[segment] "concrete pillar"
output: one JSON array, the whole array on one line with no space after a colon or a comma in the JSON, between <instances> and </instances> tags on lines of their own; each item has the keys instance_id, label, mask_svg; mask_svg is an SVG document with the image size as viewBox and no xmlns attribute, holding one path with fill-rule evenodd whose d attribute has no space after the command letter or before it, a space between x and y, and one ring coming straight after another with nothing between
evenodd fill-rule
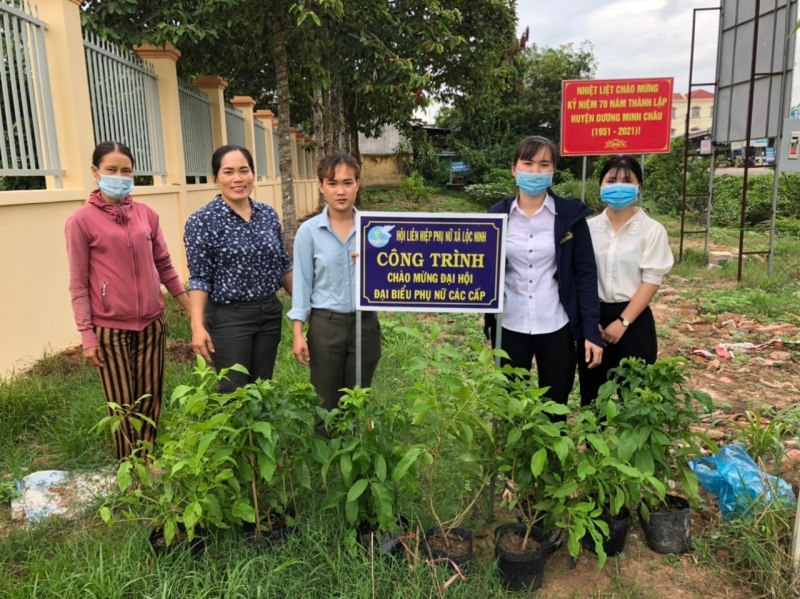
<instances>
[{"instance_id":1,"label":"concrete pillar","mask_svg":"<svg viewBox=\"0 0 800 599\"><path fill-rule=\"evenodd\" d=\"M245 146L255 158L256 155L255 137L254 124L254 115L253 108L256 103L250 96L236 96L231 100L231 104L236 108L241 111L244 119ZM264 173L257 173L262 175Z\"/></svg>"},{"instance_id":2,"label":"concrete pillar","mask_svg":"<svg viewBox=\"0 0 800 599\"><path fill-rule=\"evenodd\" d=\"M164 152L167 175L167 185L184 185L186 181L186 167L183 143L180 103L176 63L181 53L168 41L165 48L159 48L149 45L138 46L134 48L138 55L152 64L158 77L158 89L161 114L161 124L163 135Z\"/></svg>"},{"instance_id":3,"label":"concrete pillar","mask_svg":"<svg viewBox=\"0 0 800 599\"><path fill-rule=\"evenodd\" d=\"M225 122L225 108L223 91L227 88L227 82L220 77L215 75L199 76L195 81L195 85L207 94L211 104L211 117L214 149L227 144L227 132Z\"/></svg>"},{"instance_id":4,"label":"concrete pillar","mask_svg":"<svg viewBox=\"0 0 800 599\"><path fill-rule=\"evenodd\" d=\"M269 110L259 110L254 113L254 117L260 121L264 127L268 176L268 180L273 181L277 178L275 166L275 157L273 141L273 128L272 126L274 114Z\"/></svg>"},{"instance_id":5,"label":"concrete pillar","mask_svg":"<svg viewBox=\"0 0 800 599\"><path fill-rule=\"evenodd\" d=\"M91 158L95 145L86 65L80 11L81 0L38 0L38 18L49 24L44 36L46 50L60 167L65 171L62 181L64 189L93 190L97 185L90 172ZM55 188L54 177L46 177L48 190Z\"/></svg>"}]
</instances>

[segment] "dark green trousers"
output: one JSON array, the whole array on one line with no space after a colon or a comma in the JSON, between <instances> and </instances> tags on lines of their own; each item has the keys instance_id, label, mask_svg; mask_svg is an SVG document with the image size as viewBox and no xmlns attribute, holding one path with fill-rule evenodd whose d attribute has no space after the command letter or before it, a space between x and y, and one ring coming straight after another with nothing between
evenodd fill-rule
<instances>
[{"instance_id":1,"label":"dark green trousers","mask_svg":"<svg viewBox=\"0 0 800 599\"><path fill-rule=\"evenodd\" d=\"M322 399L323 408L330 410L338 406L342 388L351 388L355 387L356 345L356 314L344 314L322 309L312 309L309 317L307 340L310 357L310 374L311 382ZM362 360L361 387L370 387L381 355L381 335L379 321L375 312L362 312Z\"/></svg>"}]
</instances>

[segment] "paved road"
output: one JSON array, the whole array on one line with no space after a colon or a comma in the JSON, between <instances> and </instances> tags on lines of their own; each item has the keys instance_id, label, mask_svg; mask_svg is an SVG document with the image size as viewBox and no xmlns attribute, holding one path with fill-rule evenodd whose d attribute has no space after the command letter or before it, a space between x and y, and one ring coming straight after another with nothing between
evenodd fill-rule
<instances>
[{"instance_id":1,"label":"paved road","mask_svg":"<svg viewBox=\"0 0 800 599\"><path fill-rule=\"evenodd\" d=\"M744 167L740 168L733 168L715 169L715 175L734 175L743 176L744 172ZM748 176L759 175L767 175L774 173L773 169L762 167L750 167L749 170Z\"/></svg>"}]
</instances>

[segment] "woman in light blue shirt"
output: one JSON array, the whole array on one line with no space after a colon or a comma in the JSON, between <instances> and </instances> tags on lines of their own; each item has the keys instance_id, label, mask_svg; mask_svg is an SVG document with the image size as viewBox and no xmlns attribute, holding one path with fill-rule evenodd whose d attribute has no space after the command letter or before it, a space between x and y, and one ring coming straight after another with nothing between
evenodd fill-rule
<instances>
[{"instance_id":1,"label":"woman in light blue shirt","mask_svg":"<svg viewBox=\"0 0 800 599\"><path fill-rule=\"evenodd\" d=\"M309 366L311 381L323 401L323 407L329 410L336 407L341 396L340 389L355 387L356 322L355 279L355 201L360 185L360 170L358 164L349 154L335 153L323 158L318 167L319 188L326 203L323 212L302 224L297 232L294 245L294 285L291 309L288 316L293 322L293 353L299 363ZM380 326L375 312L362 312L362 387L370 386L381 355ZM305 322L309 324L307 339L302 335ZM324 435L323 423L317 422L317 432Z\"/></svg>"}]
</instances>

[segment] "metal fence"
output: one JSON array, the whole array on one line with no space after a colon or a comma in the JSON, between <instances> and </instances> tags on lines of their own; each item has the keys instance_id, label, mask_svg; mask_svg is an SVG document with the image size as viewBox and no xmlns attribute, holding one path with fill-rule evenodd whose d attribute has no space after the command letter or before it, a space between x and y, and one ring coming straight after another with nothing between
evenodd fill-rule
<instances>
[{"instance_id":1,"label":"metal fence","mask_svg":"<svg viewBox=\"0 0 800 599\"><path fill-rule=\"evenodd\" d=\"M228 144L237 145L245 148L245 127L243 114L233 106L225 104L225 118Z\"/></svg>"},{"instance_id":2,"label":"metal fence","mask_svg":"<svg viewBox=\"0 0 800 599\"><path fill-rule=\"evenodd\" d=\"M264 126L259 119L254 119L254 126L255 145L256 155L256 167L258 179L267 178L269 173L268 172L267 147L266 142L266 131Z\"/></svg>"},{"instance_id":3,"label":"metal fence","mask_svg":"<svg viewBox=\"0 0 800 599\"><path fill-rule=\"evenodd\" d=\"M44 35L47 24L40 20L32 12L29 3L26 9L22 1L0 0L0 44L2 48L3 75L0 79L2 94L0 109L0 128L3 138L0 148L0 176L54 176L56 188L61 188L63 171L60 167Z\"/></svg>"},{"instance_id":4,"label":"metal fence","mask_svg":"<svg viewBox=\"0 0 800 599\"><path fill-rule=\"evenodd\" d=\"M214 150L210 100L205 92L186 82L179 80L179 93L183 146L187 177L193 178L195 183L199 182L197 178L211 176L211 158Z\"/></svg>"},{"instance_id":5,"label":"metal fence","mask_svg":"<svg viewBox=\"0 0 800 599\"><path fill-rule=\"evenodd\" d=\"M158 79L151 66L132 52L100 39L89 33L85 33L84 43L95 138L96 143L112 140L122 142L130 147L136 160L136 173L146 175L161 175L164 183L166 172L158 88Z\"/></svg>"}]
</instances>

